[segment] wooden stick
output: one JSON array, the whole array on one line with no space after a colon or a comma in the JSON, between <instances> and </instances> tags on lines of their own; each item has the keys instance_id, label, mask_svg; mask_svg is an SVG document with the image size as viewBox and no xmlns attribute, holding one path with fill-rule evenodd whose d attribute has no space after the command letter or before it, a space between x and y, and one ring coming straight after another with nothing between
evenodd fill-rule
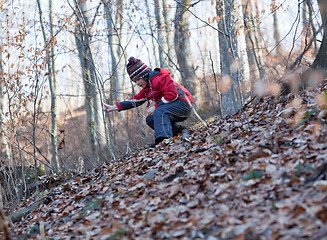
<instances>
[{"instance_id":1,"label":"wooden stick","mask_svg":"<svg viewBox=\"0 0 327 240\"><path fill-rule=\"evenodd\" d=\"M26 216L28 214L35 210L39 205L43 204L46 198L42 198L33 203L29 206L11 214L12 215L9 215L7 219L8 219L9 222L14 222L18 221L22 218Z\"/></svg>"},{"instance_id":2,"label":"wooden stick","mask_svg":"<svg viewBox=\"0 0 327 240\"><path fill-rule=\"evenodd\" d=\"M188 103L196 116L206 128L210 127L208 125L200 116L190 101L187 96L185 97Z\"/></svg>"}]
</instances>

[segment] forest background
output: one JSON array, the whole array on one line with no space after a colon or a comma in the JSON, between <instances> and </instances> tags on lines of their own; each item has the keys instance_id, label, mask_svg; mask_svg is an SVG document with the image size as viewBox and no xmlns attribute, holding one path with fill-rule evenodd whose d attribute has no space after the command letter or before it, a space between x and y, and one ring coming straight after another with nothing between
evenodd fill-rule
<instances>
[{"instance_id":1,"label":"forest background","mask_svg":"<svg viewBox=\"0 0 327 240\"><path fill-rule=\"evenodd\" d=\"M301 81L297 73L305 70L310 66L320 67L319 62L314 62L322 41L323 33L322 14L320 1L260 1L242 0L192 1L188 0L130 1L117 0L85 1L70 0L64 1L39 0L35 1L0 1L1 33L0 69L1 73L0 85L1 189L12 189L4 195L6 202L20 199L28 194L25 175L31 176L43 172L60 174L71 169L81 171L98 166L102 163L116 160L136 147L153 142L153 133L145 125L146 108L142 107L128 112L106 114L102 110L102 101L112 103L126 99L139 90L130 83L125 66L129 56L139 58L149 66L165 68L171 71L173 79L189 89L195 98L199 115L203 118L214 115L220 117L235 113L254 96L269 94L280 95L282 91L279 80L289 81L295 89ZM313 75L309 84L321 81L320 75ZM195 115L185 124L190 125L199 120Z\"/></svg>"}]
</instances>

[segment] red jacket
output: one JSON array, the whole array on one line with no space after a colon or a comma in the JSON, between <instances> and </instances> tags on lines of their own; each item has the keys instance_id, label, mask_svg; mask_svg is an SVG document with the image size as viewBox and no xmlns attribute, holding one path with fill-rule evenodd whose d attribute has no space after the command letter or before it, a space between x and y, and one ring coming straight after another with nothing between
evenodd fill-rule
<instances>
[{"instance_id":1,"label":"red jacket","mask_svg":"<svg viewBox=\"0 0 327 240\"><path fill-rule=\"evenodd\" d=\"M175 101L176 99L180 99L187 102L186 96L192 104L194 101L191 95L188 90L173 81L168 70L157 68L153 71L160 71L159 73L150 78L149 82L145 88L144 88L137 94L135 96L124 101L116 104L119 110L124 110L139 106L145 102L145 101L152 100L155 102L155 106L156 108L163 104Z\"/></svg>"}]
</instances>

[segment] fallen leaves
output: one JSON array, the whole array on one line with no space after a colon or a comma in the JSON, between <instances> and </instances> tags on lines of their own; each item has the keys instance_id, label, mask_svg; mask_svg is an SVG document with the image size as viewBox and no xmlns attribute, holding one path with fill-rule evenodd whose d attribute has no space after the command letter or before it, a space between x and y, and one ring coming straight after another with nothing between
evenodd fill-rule
<instances>
[{"instance_id":1,"label":"fallen leaves","mask_svg":"<svg viewBox=\"0 0 327 240\"><path fill-rule=\"evenodd\" d=\"M41 206L23 220L14 224L15 236L26 236L30 239L42 237L53 239L65 239L74 236L75 239L255 239L260 237L266 239L305 239L314 236L325 236L327 220L327 187L324 161L327 155L327 128L324 115L314 97L325 91L326 85L319 89L314 89L286 98L266 97L254 105L249 105L243 114L209 123L209 128L201 127L192 129L187 139L176 137L159 145L155 150L145 150L131 155L112 164L87 173L53 189L47 194L51 201ZM293 127L301 121L301 126Z\"/></svg>"}]
</instances>

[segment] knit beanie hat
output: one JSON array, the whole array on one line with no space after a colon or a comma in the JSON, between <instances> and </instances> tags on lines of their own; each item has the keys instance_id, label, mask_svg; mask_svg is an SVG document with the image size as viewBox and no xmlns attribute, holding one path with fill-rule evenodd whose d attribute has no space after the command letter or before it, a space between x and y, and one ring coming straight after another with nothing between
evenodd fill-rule
<instances>
[{"instance_id":1,"label":"knit beanie hat","mask_svg":"<svg viewBox=\"0 0 327 240\"><path fill-rule=\"evenodd\" d=\"M135 78L143 78L147 80L149 73L151 69L140 60L133 57L130 57L128 61L127 67L127 71L129 75L131 80L132 80Z\"/></svg>"}]
</instances>

